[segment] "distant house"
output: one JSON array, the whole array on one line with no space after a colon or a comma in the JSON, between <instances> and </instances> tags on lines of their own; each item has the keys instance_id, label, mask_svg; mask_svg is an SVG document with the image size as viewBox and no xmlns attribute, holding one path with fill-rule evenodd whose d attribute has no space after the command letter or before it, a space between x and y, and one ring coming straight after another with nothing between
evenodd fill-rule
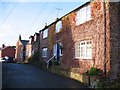
<instances>
[{"instance_id":1,"label":"distant house","mask_svg":"<svg viewBox=\"0 0 120 90\"><path fill-rule=\"evenodd\" d=\"M26 54L25 58L27 59L31 57L32 55L32 46L30 42L26 44Z\"/></svg>"},{"instance_id":2,"label":"distant house","mask_svg":"<svg viewBox=\"0 0 120 90\"><path fill-rule=\"evenodd\" d=\"M33 52L37 52L39 49L39 44L40 40L39 37L39 33L35 33L34 36L34 42L32 44L32 50Z\"/></svg>"},{"instance_id":3,"label":"distant house","mask_svg":"<svg viewBox=\"0 0 120 90\"><path fill-rule=\"evenodd\" d=\"M7 46L0 48L0 57L3 58L8 57L15 58L15 47L11 46Z\"/></svg>"},{"instance_id":4,"label":"distant house","mask_svg":"<svg viewBox=\"0 0 120 90\"><path fill-rule=\"evenodd\" d=\"M29 42L29 40L23 40L21 39L21 35L20 35L18 40L16 44L16 53L15 57L18 62L24 62L26 58L26 53L27 55L26 51L26 47Z\"/></svg>"},{"instance_id":5,"label":"distant house","mask_svg":"<svg viewBox=\"0 0 120 90\"><path fill-rule=\"evenodd\" d=\"M2 48L0 48L0 59L1 57L1 52Z\"/></svg>"}]
</instances>

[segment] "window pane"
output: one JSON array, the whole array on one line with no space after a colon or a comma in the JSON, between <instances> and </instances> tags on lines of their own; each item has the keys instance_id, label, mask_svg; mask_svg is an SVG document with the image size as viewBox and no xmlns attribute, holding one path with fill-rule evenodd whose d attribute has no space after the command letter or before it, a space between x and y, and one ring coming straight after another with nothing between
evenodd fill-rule
<instances>
[{"instance_id":1,"label":"window pane","mask_svg":"<svg viewBox=\"0 0 120 90\"><path fill-rule=\"evenodd\" d=\"M54 57L57 53L57 46L58 45L54 44L53 51L53 52Z\"/></svg>"},{"instance_id":2,"label":"window pane","mask_svg":"<svg viewBox=\"0 0 120 90\"><path fill-rule=\"evenodd\" d=\"M42 51L42 55L43 57L47 57L47 48L43 48Z\"/></svg>"},{"instance_id":3,"label":"window pane","mask_svg":"<svg viewBox=\"0 0 120 90\"><path fill-rule=\"evenodd\" d=\"M43 38L44 38L48 37L48 29L47 29L43 31Z\"/></svg>"},{"instance_id":4,"label":"window pane","mask_svg":"<svg viewBox=\"0 0 120 90\"><path fill-rule=\"evenodd\" d=\"M91 13L90 6L89 4L86 8L86 19L87 21L91 19Z\"/></svg>"},{"instance_id":5,"label":"window pane","mask_svg":"<svg viewBox=\"0 0 120 90\"><path fill-rule=\"evenodd\" d=\"M87 47L87 50L86 57L91 57L91 47Z\"/></svg>"},{"instance_id":6,"label":"window pane","mask_svg":"<svg viewBox=\"0 0 120 90\"><path fill-rule=\"evenodd\" d=\"M57 21L56 28L56 32L59 32L61 30L62 26L62 22L60 20L58 23Z\"/></svg>"},{"instance_id":7,"label":"window pane","mask_svg":"<svg viewBox=\"0 0 120 90\"><path fill-rule=\"evenodd\" d=\"M91 45L91 41L88 41L87 44L87 51L86 49L87 53L86 51L86 57L87 57L91 58L92 56L92 50Z\"/></svg>"}]
</instances>

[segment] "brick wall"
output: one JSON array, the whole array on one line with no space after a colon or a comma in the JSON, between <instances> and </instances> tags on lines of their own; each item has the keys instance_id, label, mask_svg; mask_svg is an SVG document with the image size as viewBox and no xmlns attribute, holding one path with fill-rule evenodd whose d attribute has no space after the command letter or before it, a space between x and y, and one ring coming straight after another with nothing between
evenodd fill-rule
<instances>
[{"instance_id":1,"label":"brick wall","mask_svg":"<svg viewBox=\"0 0 120 90\"><path fill-rule=\"evenodd\" d=\"M119 36L118 37L118 46L119 44L118 49L119 50L118 53L120 53L120 38L119 39L120 35L120 18L118 18L119 22L118 20L119 26L118 24L119 31L118 29L119 33L118 31ZM120 81L120 69L119 71L120 67L120 54L118 56L118 75ZM120 9L118 9L118 17L120 17ZM120 8L120 1L119 4L118 8Z\"/></svg>"},{"instance_id":2,"label":"brick wall","mask_svg":"<svg viewBox=\"0 0 120 90\"><path fill-rule=\"evenodd\" d=\"M7 47L3 49L2 48L1 56L4 57L6 56L15 58L15 49L9 46Z\"/></svg>"},{"instance_id":3,"label":"brick wall","mask_svg":"<svg viewBox=\"0 0 120 90\"><path fill-rule=\"evenodd\" d=\"M32 49L35 51L33 52L37 52L39 48L39 39L40 41L39 37L40 38L38 33L35 33L34 37L35 39L32 43Z\"/></svg>"},{"instance_id":4,"label":"brick wall","mask_svg":"<svg viewBox=\"0 0 120 90\"><path fill-rule=\"evenodd\" d=\"M21 51L23 46L22 47L22 43L18 40L17 44L16 45L16 51L15 55L16 53L15 57L18 62L21 62L22 60L20 56L21 53L24 53Z\"/></svg>"},{"instance_id":5,"label":"brick wall","mask_svg":"<svg viewBox=\"0 0 120 90\"><path fill-rule=\"evenodd\" d=\"M27 52L26 56L26 59L30 58L32 55L32 46L29 42L26 46L26 52L27 50L26 54Z\"/></svg>"},{"instance_id":6,"label":"brick wall","mask_svg":"<svg viewBox=\"0 0 120 90\"><path fill-rule=\"evenodd\" d=\"M48 38L44 38L43 40L43 31L40 31L40 61L44 62L42 63L46 63L46 62L48 58L49 57L46 58L42 57L42 49L44 48L48 48Z\"/></svg>"}]
</instances>

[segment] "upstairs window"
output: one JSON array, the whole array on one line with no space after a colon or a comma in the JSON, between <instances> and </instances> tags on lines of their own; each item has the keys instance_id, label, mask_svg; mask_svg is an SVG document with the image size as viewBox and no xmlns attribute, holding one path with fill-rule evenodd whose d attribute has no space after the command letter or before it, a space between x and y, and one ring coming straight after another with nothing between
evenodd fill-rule
<instances>
[{"instance_id":1,"label":"upstairs window","mask_svg":"<svg viewBox=\"0 0 120 90\"><path fill-rule=\"evenodd\" d=\"M37 41L37 35L34 35L34 41Z\"/></svg>"},{"instance_id":2,"label":"upstairs window","mask_svg":"<svg viewBox=\"0 0 120 90\"><path fill-rule=\"evenodd\" d=\"M86 5L88 6L85 6L79 10L76 14L76 25L79 25L85 22L90 20L91 18L91 14L90 5Z\"/></svg>"},{"instance_id":3,"label":"upstairs window","mask_svg":"<svg viewBox=\"0 0 120 90\"><path fill-rule=\"evenodd\" d=\"M56 24L56 33L60 31L62 28L62 21L58 21Z\"/></svg>"},{"instance_id":4,"label":"upstairs window","mask_svg":"<svg viewBox=\"0 0 120 90\"><path fill-rule=\"evenodd\" d=\"M89 41L85 41L77 42L75 45L75 58L87 59L91 59L92 57L92 53L91 40L87 40Z\"/></svg>"},{"instance_id":5,"label":"upstairs window","mask_svg":"<svg viewBox=\"0 0 120 90\"><path fill-rule=\"evenodd\" d=\"M45 29L43 32L43 39L48 37L48 29Z\"/></svg>"},{"instance_id":6,"label":"upstairs window","mask_svg":"<svg viewBox=\"0 0 120 90\"><path fill-rule=\"evenodd\" d=\"M47 57L47 48L43 48L42 51L42 57Z\"/></svg>"}]
</instances>

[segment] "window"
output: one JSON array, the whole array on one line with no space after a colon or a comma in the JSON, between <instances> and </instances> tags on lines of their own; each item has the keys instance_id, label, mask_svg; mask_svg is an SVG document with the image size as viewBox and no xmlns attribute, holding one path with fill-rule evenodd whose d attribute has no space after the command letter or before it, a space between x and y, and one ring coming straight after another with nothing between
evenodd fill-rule
<instances>
[{"instance_id":1,"label":"window","mask_svg":"<svg viewBox=\"0 0 120 90\"><path fill-rule=\"evenodd\" d=\"M23 54L21 52L20 54L20 58L22 59L23 58Z\"/></svg>"},{"instance_id":2,"label":"window","mask_svg":"<svg viewBox=\"0 0 120 90\"><path fill-rule=\"evenodd\" d=\"M87 59L91 59L92 57L92 53L91 40L87 40L89 41L83 41L75 43L75 58Z\"/></svg>"},{"instance_id":3,"label":"window","mask_svg":"<svg viewBox=\"0 0 120 90\"><path fill-rule=\"evenodd\" d=\"M42 57L47 57L47 48L43 48L42 51Z\"/></svg>"},{"instance_id":4,"label":"window","mask_svg":"<svg viewBox=\"0 0 120 90\"><path fill-rule=\"evenodd\" d=\"M91 16L90 5L88 5L82 8L77 12L76 19L76 25L78 25L90 20L91 18Z\"/></svg>"},{"instance_id":5,"label":"window","mask_svg":"<svg viewBox=\"0 0 120 90\"><path fill-rule=\"evenodd\" d=\"M32 50L32 55L34 55L34 50Z\"/></svg>"},{"instance_id":6,"label":"window","mask_svg":"<svg viewBox=\"0 0 120 90\"><path fill-rule=\"evenodd\" d=\"M53 55L56 56L57 54L57 45L59 45L60 46L59 50L60 54L61 57L62 55L62 48L60 47L62 46L61 42L54 44L53 51Z\"/></svg>"},{"instance_id":7,"label":"window","mask_svg":"<svg viewBox=\"0 0 120 90\"><path fill-rule=\"evenodd\" d=\"M26 54L27 57L31 56L31 53L29 49L28 51L27 49Z\"/></svg>"},{"instance_id":8,"label":"window","mask_svg":"<svg viewBox=\"0 0 120 90\"><path fill-rule=\"evenodd\" d=\"M62 44L63 43L59 42L60 48L60 56L62 56L63 52L62 48Z\"/></svg>"},{"instance_id":9,"label":"window","mask_svg":"<svg viewBox=\"0 0 120 90\"><path fill-rule=\"evenodd\" d=\"M48 29L45 29L43 32L43 39L48 37Z\"/></svg>"},{"instance_id":10,"label":"window","mask_svg":"<svg viewBox=\"0 0 120 90\"><path fill-rule=\"evenodd\" d=\"M27 57L29 55L29 51L27 49L26 54Z\"/></svg>"},{"instance_id":11,"label":"window","mask_svg":"<svg viewBox=\"0 0 120 90\"><path fill-rule=\"evenodd\" d=\"M62 22L60 21L56 23L56 33L60 31L62 27Z\"/></svg>"}]
</instances>

